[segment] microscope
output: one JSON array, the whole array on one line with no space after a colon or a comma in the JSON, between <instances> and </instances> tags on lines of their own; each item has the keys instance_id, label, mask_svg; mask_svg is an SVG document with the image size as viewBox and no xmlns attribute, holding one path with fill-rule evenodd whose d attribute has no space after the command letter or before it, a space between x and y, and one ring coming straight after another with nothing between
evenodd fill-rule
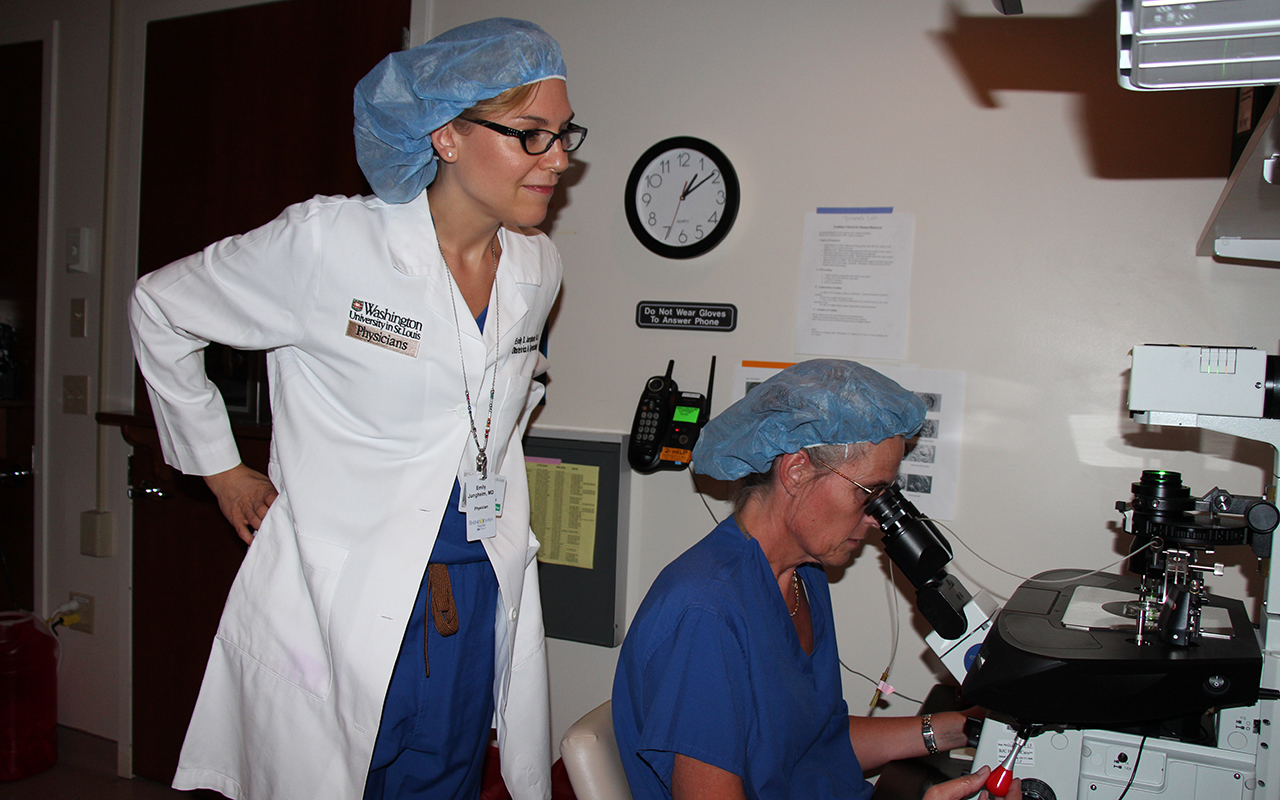
<instances>
[{"instance_id":1,"label":"microscope","mask_svg":"<svg viewBox=\"0 0 1280 800\"><path fill-rule=\"evenodd\" d=\"M1116 505L1132 538L1128 576L1059 569L1039 574L1019 587L990 624L969 669L962 674L964 699L992 711L982 729L975 764L997 765L1009 759L1027 797L1042 800L1148 800L1248 800L1280 797L1280 595L1280 584L1267 577L1263 621L1255 629L1241 601L1211 594L1205 576L1223 574L1222 565L1208 562L1218 548L1250 546L1266 576L1279 517L1273 483L1263 496L1238 495L1216 488L1195 497L1176 471L1146 470L1132 486L1132 498ZM1280 474L1280 358L1248 348L1142 345L1133 349L1129 399L1130 415L1141 424L1201 428L1269 443L1277 452L1272 481Z\"/></svg>"},{"instance_id":2,"label":"microscope","mask_svg":"<svg viewBox=\"0 0 1280 800\"><path fill-rule=\"evenodd\" d=\"M993 597L983 590L972 596L959 580L946 572L945 567L954 557L949 543L933 522L926 517L904 496L896 485L891 485L869 504L867 510L876 520L882 532L882 545L886 553L916 590L916 606L933 630L926 636L926 642L957 680L961 680L975 657L999 607Z\"/></svg>"}]
</instances>

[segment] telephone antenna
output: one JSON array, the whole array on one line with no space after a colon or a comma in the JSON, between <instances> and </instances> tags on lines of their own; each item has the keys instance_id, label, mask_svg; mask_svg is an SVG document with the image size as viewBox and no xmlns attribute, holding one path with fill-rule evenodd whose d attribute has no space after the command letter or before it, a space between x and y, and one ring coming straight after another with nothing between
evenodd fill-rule
<instances>
[{"instance_id":1,"label":"telephone antenna","mask_svg":"<svg viewBox=\"0 0 1280 800\"><path fill-rule=\"evenodd\" d=\"M707 416L711 417L711 405L716 363L716 357L714 354L711 358L710 372L708 380L708 386L706 394L707 404Z\"/></svg>"}]
</instances>

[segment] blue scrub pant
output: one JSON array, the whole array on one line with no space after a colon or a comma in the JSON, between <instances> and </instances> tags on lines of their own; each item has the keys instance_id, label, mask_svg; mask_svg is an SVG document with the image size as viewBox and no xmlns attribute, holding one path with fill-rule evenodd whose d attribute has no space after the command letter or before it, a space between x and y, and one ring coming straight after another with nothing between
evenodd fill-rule
<instances>
[{"instance_id":1,"label":"blue scrub pant","mask_svg":"<svg viewBox=\"0 0 1280 800\"><path fill-rule=\"evenodd\" d=\"M458 488L457 483L431 561L447 564L460 627L452 636L441 636L430 619L428 582L425 573L389 686L364 796L364 800L390 800L402 798L453 798L471 800L478 798L493 715L494 655L494 624L498 594L497 579L481 545L465 541L465 516L456 512ZM431 676L427 677L424 659L424 630Z\"/></svg>"}]
</instances>

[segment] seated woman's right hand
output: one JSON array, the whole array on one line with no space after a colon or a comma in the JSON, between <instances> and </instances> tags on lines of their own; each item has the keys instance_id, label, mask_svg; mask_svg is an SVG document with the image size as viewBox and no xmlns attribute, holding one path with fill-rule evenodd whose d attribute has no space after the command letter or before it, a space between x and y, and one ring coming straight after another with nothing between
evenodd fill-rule
<instances>
[{"instance_id":1,"label":"seated woman's right hand","mask_svg":"<svg viewBox=\"0 0 1280 800\"><path fill-rule=\"evenodd\" d=\"M931 787L925 794L923 800L965 800L969 798L977 797L981 800L986 800L989 796L983 787L990 772L990 767L984 766L976 772ZM1023 800L1019 780L1015 778L1007 795L1003 800Z\"/></svg>"},{"instance_id":2,"label":"seated woman's right hand","mask_svg":"<svg viewBox=\"0 0 1280 800\"><path fill-rule=\"evenodd\" d=\"M234 528L241 539L247 544L252 544L255 531L260 527L269 508L279 494L268 477L248 467L242 463L229 470L204 477L205 481L216 497L221 511Z\"/></svg>"}]
</instances>

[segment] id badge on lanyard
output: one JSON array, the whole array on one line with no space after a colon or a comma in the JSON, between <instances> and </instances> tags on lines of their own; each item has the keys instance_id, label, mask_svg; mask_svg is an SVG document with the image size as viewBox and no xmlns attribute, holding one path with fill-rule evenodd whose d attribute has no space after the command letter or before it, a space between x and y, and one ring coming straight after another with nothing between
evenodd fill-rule
<instances>
[{"instance_id":1,"label":"id badge on lanyard","mask_svg":"<svg viewBox=\"0 0 1280 800\"><path fill-rule=\"evenodd\" d=\"M467 541L475 541L496 536L497 532L496 519L502 515L502 508L505 497L506 483L505 477L495 474L488 478L481 477L478 473L468 472L463 474L462 487L459 502L459 511L466 514Z\"/></svg>"}]
</instances>

